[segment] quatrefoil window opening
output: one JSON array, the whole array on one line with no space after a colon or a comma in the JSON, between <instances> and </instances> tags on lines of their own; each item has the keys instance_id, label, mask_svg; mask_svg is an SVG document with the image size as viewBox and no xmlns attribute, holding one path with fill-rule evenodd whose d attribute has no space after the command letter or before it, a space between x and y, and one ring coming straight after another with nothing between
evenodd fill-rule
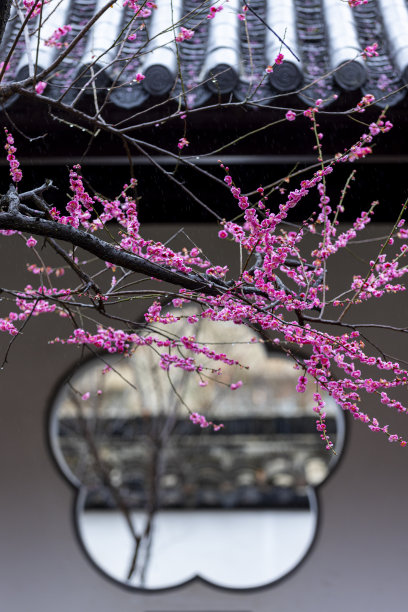
<instances>
[{"instance_id":1,"label":"quatrefoil window opening","mask_svg":"<svg viewBox=\"0 0 408 612\"><path fill-rule=\"evenodd\" d=\"M326 396L327 427L337 451L336 457L325 450L315 426L311 383L303 395L295 391L298 374L291 360L279 353L267 353L264 345L251 342L251 331L229 324L204 322L199 333L208 342L226 343L225 352L242 363L251 364L251 369L238 372L244 384L237 392L211 381L205 389L200 388L195 377L180 371L175 372L171 383L149 347L139 347L131 358L102 357L113 368L109 371L97 358L84 364L55 397L50 421L51 446L62 472L78 489L76 500L77 531L83 546L96 566L118 582L141 589L163 589L177 586L197 577L217 586L232 589L246 589L268 585L292 571L308 553L318 528L318 507L314 488L327 478L340 453L344 438L344 416L332 400ZM204 430L190 422L179 395L191 409L225 425L221 431ZM229 384L238 376L234 368L227 368L222 381ZM88 392L91 396L85 402L80 395Z\"/></svg>"}]
</instances>

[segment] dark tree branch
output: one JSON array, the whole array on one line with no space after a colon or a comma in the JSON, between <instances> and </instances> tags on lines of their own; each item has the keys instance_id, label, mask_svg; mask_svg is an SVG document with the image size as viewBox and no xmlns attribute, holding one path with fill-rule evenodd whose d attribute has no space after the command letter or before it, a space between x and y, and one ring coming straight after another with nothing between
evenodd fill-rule
<instances>
[{"instance_id":1,"label":"dark tree branch","mask_svg":"<svg viewBox=\"0 0 408 612\"><path fill-rule=\"evenodd\" d=\"M89 275L84 272L81 268L69 255L54 239L50 238L46 238L47 243L60 255L78 276L83 282L85 286L85 291L92 289L98 297L102 294L102 291ZM99 303L99 308L103 310L103 303L101 300Z\"/></svg>"},{"instance_id":2,"label":"dark tree branch","mask_svg":"<svg viewBox=\"0 0 408 612\"><path fill-rule=\"evenodd\" d=\"M67 225L63 225L51 220L36 217L24 216L19 212L15 212L19 202L14 186L6 196L9 203L8 212L0 212L0 229L21 231L45 237L68 242L91 253L100 259L150 277L181 286L187 289L212 295L216 295L227 289L226 285L220 281L207 280L203 277L199 277L193 273L189 275L171 269L159 264L154 263L139 256L122 250L111 244L91 234Z\"/></svg>"},{"instance_id":3,"label":"dark tree branch","mask_svg":"<svg viewBox=\"0 0 408 612\"><path fill-rule=\"evenodd\" d=\"M0 43L1 43L7 23L9 18L11 6L11 0L0 0Z\"/></svg>"},{"instance_id":4,"label":"dark tree branch","mask_svg":"<svg viewBox=\"0 0 408 612\"><path fill-rule=\"evenodd\" d=\"M111 244L84 230L61 224L50 218L49 206L40 195L53 184L48 180L44 185L19 195L15 186L11 185L7 193L0 200L0 222L0 229L20 231L45 237L54 250L58 252L80 278L85 282L87 291L91 287L98 297L102 293L93 280L76 265L65 251L55 240L65 241L94 255L101 260L140 274L148 278L155 278L186 289L208 295L220 295L228 291L234 294L234 281L227 282L198 272L183 273L164 265L153 262L138 255L120 249L118 245ZM253 286L243 286L238 289L240 295L261 295L268 298L266 293ZM279 287L291 295L296 296L295 292L289 290L280 278L276 277L276 282ZM30 200L37 205L41 212L31 209L20 202ZM100 301L99 310L103 309L103 305Z\"/></svg>"},{"instance_id":5,"label":"dark tree branch","mask_svg":"<svg viewBox=\"0 0 408 612\"><path fill-rule=\"evenodd\" d=\"M35 210L25 205L20 203L20 207L19 207L22 212L29 216L35 217L44 218L46 217L46 213L41 211Z\"/></svg>"}]
</instances>

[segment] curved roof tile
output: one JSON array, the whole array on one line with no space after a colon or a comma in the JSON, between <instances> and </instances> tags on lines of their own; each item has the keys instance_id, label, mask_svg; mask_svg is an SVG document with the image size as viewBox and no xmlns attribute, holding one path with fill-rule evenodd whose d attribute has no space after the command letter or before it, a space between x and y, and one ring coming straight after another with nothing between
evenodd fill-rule
<instances>
[{"instance_id":1,"label":"curved roof tile","mask_svg":"<svg viewBox=\"0 0 408 612\"><path fill-rule=\"evenodd\" d=\"M265 28L265 58L268 65L273 65L276 57L282 50L287 59L282 64L275 67L273 72L269 73L269 82L272 87L280 92L287 92L296 90L301 84L303 80L302 73L302 63L300 60L300 51L298 41L296 11L295 0L282 0L279 2L273 2L273 0L266 1L266 21L272 30ZM274 33L275 31L292 51L292 54L283 49L282 44Z\"/></svg>"},{"instance_id":2,"label":"curved roof tile","mask_svg":"<svg viewBox=\"0 0 408 612\"><path fill-rule=\"evenodd\" d=\"M334 72L333 76L337 84L343 89L352 91L361 88L367 79L367 70L364 62L360 55L362 49L359 40L356 26L353 15L353 10L347 3L336 0L323 0L322 5L325 21L328 43L330 70Z\"/></svg>"},{"instance_id":3,"label":"curved roof tile","mask_svg":"<svg viewBox=\"0 0 408 612\"><path fill-rule=\"evenodd\" d=\"M200 74L200 80L205 81L207 86L211 92L217 94L232 93L237 86L241 70L240 25L238 15L241 7L240 0L230 0L209 24L208 38L206 44L206 58Z\"/></svg>"}]
</instances>

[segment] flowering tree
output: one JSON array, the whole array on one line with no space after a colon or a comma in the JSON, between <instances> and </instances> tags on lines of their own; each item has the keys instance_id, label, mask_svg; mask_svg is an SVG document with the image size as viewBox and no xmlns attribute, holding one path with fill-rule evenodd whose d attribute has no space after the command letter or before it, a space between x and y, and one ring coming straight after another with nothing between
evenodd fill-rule
<instances>
[{"instance_id":1,"label":"flowering tree","mask_svg":"<svg viewBox=\"0 0 408 612\"><path fill-rule=\"evenodd\" d=\"M5 147L10 167L11 184L2 194L0 216L2 239L18 232L37 260L28 268L39 281L16 290L2 287L4 299L0 330L12 337L9 348L34 316L60 316L72 323L72 333L50 341L130 356L140 346L149 347L171 379L173 371L186 371L203 387L224 368L250 366L231 358L196 338L195 326L200 320L227 321L253 328L257 333L252 342L271 342L292 358L299 373L297 392L302 393L313 383L317 428L329 451L333 445L326 433L324 393L328 393L346 412L404 447L408 442L363 410L365 394L375 394L380 402L401 413L408 408L391 394L408 383L408 370L365 339L365 327L407 332L376 321L362 324L354 323L351 316L361 303L405 290L402 279L408 269L404 262L408 232L403 218L406 202L378 253L370 260L365 274L352 276L341 290L331 280L332 262L366 227L374 216L376 201L359 213L351 227L343 230L339 225L354 172L350 176L338 202L330 203L329 178L339 165L353 162L371 153L371 142L393 128L383 112L363 128L360 139L327 161L323 155L319 115L327 100L318 99L304 110L282 109L281 121L307 121L314 135L318 166L287 193L280 182L269 189L260 186L251 194L242 193L238 177L220 161L224 180L196 168L218 184L223 183L233 206L231 221L213 212L219 224L218 239L235 243L239 254L239 272L234 276L223 262L208 261L199 246L178 250L144 236L138 217L137 181L132 177L113 200L87 190L78 164L69 171L70 196L63 212L54 205L52 181L22 189L24 169L20 165L12 128L5 129ZM61 96L47 96L47 89L67 58L74 57L85 35L114 7L110 0L75 33L69 24L61 24L44 41L42 19L51 2L15 1L12 19L22 22L1 66L0 96L4 104L16 94L62 114L70 124L87 131L93 139L100 130L121 140L126 150L136 150L158 166L151 153L163 150L134 136L135 129L150 122L131 117L124 128L110 122L106 108L112 88L143 83L146 75L133 69L141 53L140 49L124 61L110 55L108 66L102 62L107 52L101 52L82 72L66 78ZM140 35L155 3L114 2L116 9L129 11L129 18L113 46L116 50ZM184 134L177 140L176 151L165 151L179 163L195 166L182 152L189 144L185 119L189 110L188 93L180 76L177 110L169 112L165 103L157 105L161 123L178 116L184 121ZM27 76L17 81L6 77L16 48L24 37L31 39ZM117 314L114 307L121 301L142 298L151 300L141 324ZM249 94L236 107L251 104L262 81L293 51L282 38L274 63L250 85ZM316 198L315 212L296 225L288 224L291 212L308 196ZM195 36L187 18L169 28L177 49ZM59 50L53 61L44 68L37 61L41 44ZM40 238L61 260L61 266L49 266L37 246ZM216 19L223 6L200 4L198 19ZM191 411L190 420L202 427L222 428L222 424L209 421L205 415ZM375 100L366 94L352 111L364 125L362 114ZM101 89L99 78L118 62L110 90ZM196 203L212 209L172 174L166 176L185 190ZM180 336L171 327L183 318L192 331ZM11 2L3 2L0 28L4 31ZM244 23L251 8L246 2L236 18ZM91 92L93 111L83 110L83 97ZM142 279L153 279L155 288L139 289ZM362 54L366 58L376 54L374 41ZM235 391L242 385L238 374L230 389ZM79 280L65 284L67 270ZM220 96L217 106L232 106ZM192 304L197 308L195 315L184 309ZM363 3L349 0L350 7ZM90 399L87 391L81 400ZM299 349L307 352L299 358Z\"/></svg>"}]
</instances>

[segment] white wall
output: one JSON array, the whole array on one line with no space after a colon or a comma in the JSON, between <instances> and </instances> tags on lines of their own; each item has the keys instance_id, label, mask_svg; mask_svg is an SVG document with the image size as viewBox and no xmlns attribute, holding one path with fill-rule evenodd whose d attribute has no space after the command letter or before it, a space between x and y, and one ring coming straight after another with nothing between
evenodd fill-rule
<instances>
[{"instance_id":1,"label":"white wall","mask_svg":"<svg viewBox=\"0 0 408 612\"><path fill-rule=\"evenodd\" d=\"M171 592L143 594L124 589L109 581L89 563L78 544L73 526L74 492L56 469L47 447L46 414L53 388L69 366L75 362L75 350L56 345L48 347L42 333L45 327L50 337L60 332L50 318L33 322L13 346L6 367L1 373L0 481L1 485L0 522L0 610L7 612L69 612L75 611L122 612L228 612L292 612L297 609L305 612L329 609L333 612L344 612L345 607L373 612L406 606L407 588L406 581L408 488L405 483L405 468L408 451L387 442L384 437L370 433L363 425L350 423L344 456L332 477L320 488L320 523L317 540L306 560L291 576L269 589L240 593L231 593L197 582ZM19 272L27 257L27 252L8 248L2 239L0 247L2 265L0 285L17 287ZM382 308L387 308L393 324L407 324L407 297L389 297L385 298ZM383 334L383 340L393 355L407 355L406 339ZM382 407L377 412L383 422L394 423ZM372 302L365 311L375 315L376 304ZM1 336L1 353L9 339ZM344 268L356 264L344 258ZM202 237L205 232L202 226L197 233Z\"/></svg>"}]
</instances>

